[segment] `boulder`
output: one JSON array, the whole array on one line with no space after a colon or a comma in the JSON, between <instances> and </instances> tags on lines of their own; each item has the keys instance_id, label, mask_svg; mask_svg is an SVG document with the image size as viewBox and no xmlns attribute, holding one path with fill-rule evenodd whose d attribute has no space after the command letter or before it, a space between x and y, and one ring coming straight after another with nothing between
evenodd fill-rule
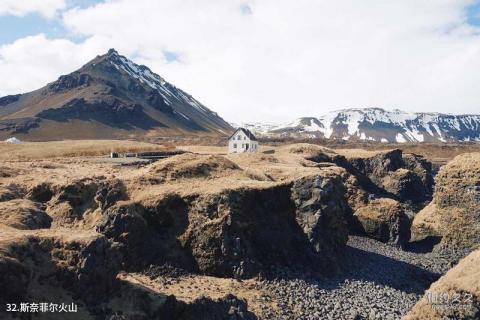
<instances>
[{"instance_id":1,"label":"boulder","mask_svg":"<svg viewBox=\"0 0 480 320\"><path fill-rule=\"evenodd\" d=\"M404 168L400 168L388 175L383 178L381 184L384 190L391 194L395 195L398 200L403 201L411 200L416 199L420 202L427 197L424 184L422 182L420 177L412 171Z\"/></svg>"},{"instance_id":2,"label":"boulder","mask_svg":"<svg viewBox=\"0 0 480 320\"><path fill-rule=\"evenodd\" d=\"M192 250L192 254L200 272L215 276L247 278L262 272L268 271L270 266L279 265L294 267L299 267L308 265L314 260L313 251L305 234L295 219L295 206L291 198L291 184L285 184L262 189L248 188L233 190L227 190L218 194L202 196L196 199L189 214L194 220L191 227L186 235L186 242Z\"/></svg>"},{"instance_id":3,"label":"boulder","mask_svg":"<svg viewBox=\"0 0 480 320\"><path fill-rule=\"evenodd\" d=\"M324 254L330 254L334 255L337 250L344 246L348 238L346 221L349 210L348 204L345 199L346 191L340 176L330 177L316 176L302 178L294 182L292 188L292 198L296 207L296 220L313 246L316 252Z\"/></svg>"},{"instance_id":4,"label":"boulder","mask_svg":"<svg viewBox=\"0 0 480 320\"><path fill-rule=\"evenodd\" d=\"M400 203L396 200L385 198L371 200L366 206L357 209L354 213L354 218L358 223L358 227L362 233L370 237L386 243L397 245L402 247L408 243L410 236L410 228L411 220Z\"/></svg>"}]
</instances>

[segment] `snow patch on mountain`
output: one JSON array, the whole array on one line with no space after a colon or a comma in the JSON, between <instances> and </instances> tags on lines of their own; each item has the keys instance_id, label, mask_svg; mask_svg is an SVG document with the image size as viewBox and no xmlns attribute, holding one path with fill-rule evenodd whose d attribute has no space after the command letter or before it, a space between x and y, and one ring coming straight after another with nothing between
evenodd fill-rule
<instances>
[{"instance_id":1,"label":"snow patch on mountain","mask_svg":"<svg viewBox=\"0 0 480 320\"><path fill-rule=\"evenodd\" d=\"M172 99L174 99L181 103L185 103L190 105L202 113L212 113L211 111L191 96L168 82L158 75L154 73L147 67L143 65L138 65L125 57L120 55L115 51L110 51L110 61L117 70L123 71L154 89L156 89L168 105L172 105Z\"/></svg>"},{"instance_id":2,"label":"snow patch on mountain","mask_svg":"<svg viewBox=\"0 0 480 320\"><path fill-rule=\"evenodd\" d=\"M281 125L273 123L262 123L258 122L250 123L243 122L239 123L228 123L234 128L245 128L252 132L252 133L261 135L262 134L266 134L277 127L280 127Z\"/></svg>"},{"instance_id":3,"label":"snow patch on mountain","mask_svg":"<svg viewBox=\"0 0 480 320\"><path fill-rule=\"evenodd\" d=\"M290 123L278 126L268 131L267 134L275 134L297 136L307 133L311 136L347 140L353 139L386 142L435 142L458 141L480 141L480 115L456 115L436 113L421 113L407 112L396 109L391 112L380 108L369 108L363 109L353 108L334 111L328 113L318 118L300 118Z\"/></svg>"}]
</instances>

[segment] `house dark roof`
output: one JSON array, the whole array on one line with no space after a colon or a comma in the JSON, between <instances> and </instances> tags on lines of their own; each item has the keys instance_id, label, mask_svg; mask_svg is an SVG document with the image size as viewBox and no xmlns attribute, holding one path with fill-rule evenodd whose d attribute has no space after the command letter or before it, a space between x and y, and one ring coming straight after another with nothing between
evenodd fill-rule
<instances>
[{"instance_id":1,"label":"house dark roof","mask_svg":"<svg viewBox=\"0 0 480 320\"><path fill-rule=\"evenodd\" d=\"M242 131L250 140L254 141L258 141L254 134L250 131L247 129L243 128L239 128L229 137L229 141L238 131Z\"/></svg>"}]
</instances>

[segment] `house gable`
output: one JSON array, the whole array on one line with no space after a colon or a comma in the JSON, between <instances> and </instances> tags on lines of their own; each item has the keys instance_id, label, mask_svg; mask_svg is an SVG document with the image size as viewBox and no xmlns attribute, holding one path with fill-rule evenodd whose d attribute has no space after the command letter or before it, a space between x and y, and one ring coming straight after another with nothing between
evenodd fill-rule
<instances>
[{"instance_id":1,"label":"house gable","mask_svg":"<svg viewBox=\"0 0 480 320\"><path fill-rule=\"evenodd\" d=\"M235 140L239 133L241 133L246 136L249 140L254 141L258 141L256 137L254 136L252 132L247 129L243 128L238 128L229 138L229 140Z\"/></svg>"}]
</instances>

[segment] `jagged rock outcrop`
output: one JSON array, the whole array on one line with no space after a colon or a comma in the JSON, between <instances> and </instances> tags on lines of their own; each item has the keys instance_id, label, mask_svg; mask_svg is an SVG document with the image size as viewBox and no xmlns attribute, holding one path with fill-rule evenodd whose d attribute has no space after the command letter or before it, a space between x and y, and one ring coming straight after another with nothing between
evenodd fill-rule
<instances>
[{"instance_id":1,"label":"jagged rock outcrop","mask_svg":"<svg viewBox=\"0 0 480 320\"><path fill-rule=\"evenodd\" d=\"M433 176L430 162L416 155L402 155L402 150L396 149L388 152L380 152L370 156L362 157L351 156L353 157L334 156L332 160L338 165L344 168L350 173L356 176L360 184L368 191L375 194L392 197L402 201L410 201L414 203L423 203L431 197L433 184Z\"/></svg>"},{"instance_id":2,"label":"jagged rock outcrop","mask_svg":"<svg viewBox=\"0 0 480 320\"><path fill-rule=\"evenodd\" d=\"M2 202L0 202L0 219L2 224L19 229L38 229L49 228L51 225L52 219L45 211L45 206L39 203L37 203L27 200L18 199Z\"/></svg>"},{"instance_id":3,"label":"jagged rock outcrop","mask_svg":"<svg viewBox=\"0 0 480 320\"><path fill-rule=\"evenodd\" d=\"M17 94L13 95L8 95L0 98L0 106L4 106L15 102L20 98L21 94Z\"/></svg>"},{"instance_id":4,"label":"jagged rock outcrop","mask_svg":"<svg viewBox=\"0 0 480 320\"><path fill-rule=\"evenodd\" d=\"M356 210L353 215L354 219L358 222L358 227L360 232L365 234L370 237L380 241L393 244L398 245L403 247L409 241L410 233L411 218L406 214L404 209L400 203L395 200L386 198L381 198L370 201L367 205Z\"/></svg>"},{"instance_id":5,"label":"jagged rock outcrop","mask_svg":"<svg viewBox=\"0 0 480 320\"><path fill-rule=\"evenodd\" d=\"M341 178L337 176L330 177L318 175L304 178L294 183L286 183L263 188L251 188L229 189L213 194L194 195L182 198L174 193L149 203L124 203L115 205L106 211L104 217L97 226L97 231L124 245L127 267L136 270L151 264L162 264L167 262L185 269L210 275L245 278L269 270L270 266L276 265L306 267L315 265L316 269L327 272L335 269L335 258L341 248L345 245L347 238L346 210L348 210Z\"/></svg>"},{"instance_id":6,"label":"jagged rock outcrop","mask_svg":"<svg viewBox=\"0 0 480 320\"><path fill-rule=\"evenodd\" d=\"M85 74L77 72L74 72L68 75L63 75L58 78L58 80L49 85L48 84L48 89L56 93L64 91L82 86L87 86L91 83L93 79L89 74Z\"/></svg>"},{"instance_id":7,"label":"jagged rock outcrop","mask_svg":"<svg viewBox=\"0 0 480 320\"><path fill-rule=\"evenodd\" d=\"M295 219L296 208L292 200L291 185L287 184L263 189L250 189L228 190L216 195L199 197L194 204L194 209L188 214L195 217L196 221L191 223L194 227L189 229L186 242L192 250L192 254L199 268L200 272L213 275L246 278L262 272L268 271L270 266L279 265L302 268L311 265L316 259L313 248L309 243L308 238ZM332 261L335 256L322 256L325 269L327 265L325 261ZM323 263L318 258L318 267Z\"/></svg>"},{"instance_id":8,"label":"jagged rock outcrop","mask_svg":"<svg viewBox=\"0 0 480 320\"><path fill-rule=\"evenodd\" d=\"M48 291L50 287L57 286L67 290L73 297L94 305L106 300L117 284L116 276L121 266L121 255L116 245L110 242L104 237L92 234L90 237L70 238L31 237L12 244L0 256L0 264L3 272L1 281L9 282L6 287L15 286L13 293L1 292L0 300L18 299L14 301L25 301L25 296L38 295L39 289L41 293L43 288ZM23 279L28 275L28 281Z\"/></svg>"},{"instance_id":9,"label":"jagged rock outcrop","mask_svg":"<svg viewBox=\"0 0 480 320\"><path fill-rule=\"evenodd\" d=\"M462 255L480 246L480 153L471 153L460 155L446 165L441 168L436 178L436 185L432 202L415 216L412 225L412 240L418 241L430 237L442 237L440 245L436 247L436 250Z\"/></svg>"},{"instance_id":10,"label":"jagged rock outcrop","mask_svg":"<svg viewBox=\"0 0 480 320\"><path fill-rule=\"evenodd\" d=\"M393 198L402 202L406 201L416 204L421 204L430 199L432 194L433 184L433 173L431 163L419 155L411 154L403 154L401 150L397 149L388 151L376 152L366 152L362 150L347 150L347 155L336 154L333 150L322 147L304 144L292 149L291 152L304 154L305 159L318 163L333 163L347 170L347 172L355 177L356 181L349 184L357 184L365 192L379 196Z\"/></svg>"},{"instance_id":11,"label":"jagged rock outcrop","mask_svg":"<svg viewBox=\"0 0 480 320\"><path fill-rule=\"evenodd\" d=\"M329 252L333 255L346 243L348 235L345 233L346 227L346 218L350 208L345 200L345 196L346 191L339 176L329 177L317 176L303 178L294 182L292 188L292 197L295 203L296 209L296 220L302 228L313 246L315 251L324 254L328 254Z\"/></svg>"}]
</instances>

